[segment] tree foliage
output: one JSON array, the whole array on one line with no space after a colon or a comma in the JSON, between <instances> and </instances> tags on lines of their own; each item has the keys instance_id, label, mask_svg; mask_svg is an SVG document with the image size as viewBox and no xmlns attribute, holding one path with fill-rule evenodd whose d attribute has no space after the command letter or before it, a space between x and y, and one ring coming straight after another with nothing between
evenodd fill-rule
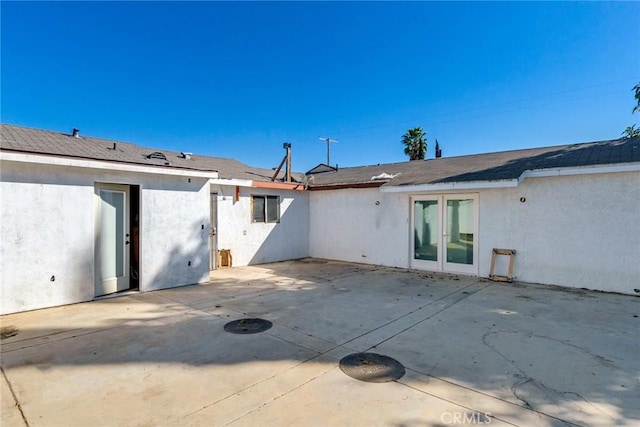
<instances>
[{"instance_id":1,"label":"tree foliage","mask_svg":"<svg viewBox=\"0 0 640 427\"><path fill-rule=\"evenodd\" d=\"M622 132L622 134L625 138L640 137L640 128L636 128L636 124L629 126Z\"/></svg>"},{"instance_id":2,"label":"tree foliage","mask_svg":"<svg viewBox=\"0 0 640 427\"><path fill-rule=\"evenodd\" d=\"M629 126L622 132L622 136L626 138L640 137L640 128L636 128L636 124L632 124L634 125ZM637 104L632 110L632 114L640 111L640 82L631 89L635 92L635 97Z\"/></svg>"},{"instance_id":3,"label":"tree foliage","mask_svg":"<svg viewBox=\"0 0 640 427\"><path fill-rule=\"evenodd\" d=\"M404 146L404 153L409 156L410 160L422 160L425 158L427 150L427 145L426 134L421 127L417 127L410 129L402 136L402 143Z\"/></svg>"}]
</instances>

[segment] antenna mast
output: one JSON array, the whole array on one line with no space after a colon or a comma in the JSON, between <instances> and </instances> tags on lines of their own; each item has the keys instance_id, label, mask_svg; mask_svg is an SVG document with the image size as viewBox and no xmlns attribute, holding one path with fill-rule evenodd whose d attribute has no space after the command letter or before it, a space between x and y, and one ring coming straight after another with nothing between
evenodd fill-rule
<instances>
[{"instance_id":1,"label":"antenna mast","mask_svg":"<svg viewBox=\"0 0 640 427\"><path fill-rule=\"evenodd\" d=\"M327 143L327 165L330 166L331 166L330 161L330 143L336 143L339 141L326 137L328 138L323 137L319 137L318 139Z\"/></svg>"}]
</instances>

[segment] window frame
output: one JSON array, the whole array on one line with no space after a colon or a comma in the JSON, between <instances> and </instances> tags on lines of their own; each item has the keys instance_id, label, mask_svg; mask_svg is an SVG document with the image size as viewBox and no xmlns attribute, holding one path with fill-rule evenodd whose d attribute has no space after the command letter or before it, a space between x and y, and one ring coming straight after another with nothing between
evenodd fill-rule
<instances>
[{"instance_id":1,"label":"window frame","mask_svg":"<svg viewBox=\"0 0 640 427\"><path fill-rule=\"evenodd\" d=\"M255 194L251 194L251 222L255 224L266 224L279 223L281 215L280 208L280 204L281 200L279 195ZM260 218L256 219L256 215L255 208L256 210L256 205L255 201L257 198L262 199L263 206ZM273 203L275 203L276 213L276 217L272 219L269 215L270 211L269 207L273 207Z\"/></svg>"}]
</instances>

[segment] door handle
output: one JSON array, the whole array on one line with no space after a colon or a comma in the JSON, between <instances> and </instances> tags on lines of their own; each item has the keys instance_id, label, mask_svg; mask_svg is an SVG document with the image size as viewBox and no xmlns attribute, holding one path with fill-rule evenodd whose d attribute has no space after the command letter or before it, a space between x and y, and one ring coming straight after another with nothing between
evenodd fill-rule
<instances>
[{"instance_id":1,"label":"door handle","mask_svg":"<svg viewBox=\"0 0 640 427\"><path fill-rule=\"evenodd\" d=\"M129 241L125 241L125 244L130 244L130 242Z\"/></svg>"}]
</instances>

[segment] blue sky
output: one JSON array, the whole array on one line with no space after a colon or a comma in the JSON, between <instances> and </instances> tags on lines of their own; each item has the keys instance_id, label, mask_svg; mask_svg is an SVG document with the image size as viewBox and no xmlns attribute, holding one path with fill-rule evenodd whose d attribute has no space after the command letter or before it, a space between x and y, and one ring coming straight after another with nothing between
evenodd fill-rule
<instances>
[{"instance_id":1,"label":"blue sky","mask_svg":"<svg viewBox=\"0 0 640 427\"><path fill-rule=\"evenodd\" d=\"M82 134L127 141L141 145L237 159L251 165L270 168L278 165L284 153L282 142L292 142L294 170L305 171L326 160L326 144L318 140L319 135L339 140L331 146L331 163L346 166L406 161L400 138L409 127L421 126L427 133L429 157L433 157L436 137L446 156L618 138L626 126L640 123L640 114L631 115L634 104L632 88L640 79L640 2L553 3L415 2L258 2L1 2L1 122L67 132L77 126Z\"/></svg>"}]
</instances>

